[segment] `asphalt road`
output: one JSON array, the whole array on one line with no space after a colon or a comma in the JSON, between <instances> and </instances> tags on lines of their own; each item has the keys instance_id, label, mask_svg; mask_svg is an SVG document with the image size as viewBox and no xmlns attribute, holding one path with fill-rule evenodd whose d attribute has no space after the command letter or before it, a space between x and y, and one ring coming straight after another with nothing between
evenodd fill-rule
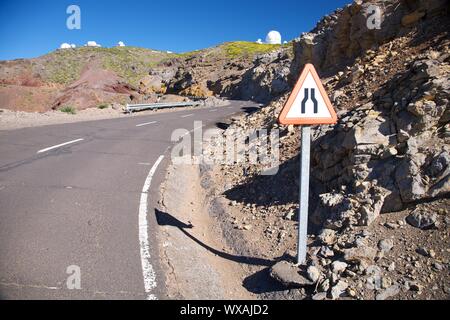
<instances>
[{"instance_id":1,"label":"asphalt road","mask_svg":"<svg viewBox=\"0 0 450 320\"><path fill-rule=\"evenodd\" d=\"M177 128L193 129L193 122L200 120L207 126L211 126L237 112L254 107L255 103L235 101L227 107L181 110L144 116L28 128L10 131L0 131L0 299L145 299L150 298L165 299L164 270L160 269L156 239L158 230L154 215L154 207L167 164L170 160L171 134ZM81 289L77 289L78 279Z\"/></svg>"}]
</instances>

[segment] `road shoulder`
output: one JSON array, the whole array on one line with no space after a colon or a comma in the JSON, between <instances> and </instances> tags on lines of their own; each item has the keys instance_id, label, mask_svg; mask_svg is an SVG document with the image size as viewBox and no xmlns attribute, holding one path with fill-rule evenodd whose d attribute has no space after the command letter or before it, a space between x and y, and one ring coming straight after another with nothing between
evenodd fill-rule
<instances>
[{"instance_id":1,"label":"road shoulder","mask_svg":"<svg viewBox=\"0 0 450 320\"><path fill-rule=\"evenodd\" d=\"M201 185L199 167L194 165L177 165L171 164L167 170L166 179L161 188L159 206L155 213L160 230L159 237L162 266L166 271L166 286L169 299L255 299L242 285L244 271L240 263L236 261L239 257L233 255L232 251L227 245L224 239L219 225L209 213L210 200Z\"/></svg>"}]
</instances>

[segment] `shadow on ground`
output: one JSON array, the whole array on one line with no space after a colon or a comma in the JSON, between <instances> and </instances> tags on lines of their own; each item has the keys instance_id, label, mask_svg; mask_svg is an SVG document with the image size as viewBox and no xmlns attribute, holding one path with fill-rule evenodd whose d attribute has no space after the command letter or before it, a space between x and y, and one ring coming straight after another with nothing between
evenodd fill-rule
<instances>
[{"instance_id":1,"label":"shadow on ground","mask_svg":"<svg viewBox=\"0 0 450 320\"><path fill-rule=\"evenodd\" d=\"M243 282L243 286L250 292L257 294L261 294L266 293L283 291L287 289L277 281L273 279L270 275L270 268L265 268L245 278Z\"/></svg>"},{"instance_id":2,"label":"shadow on ground","mask_svg":"<svg viewBox=\"0 0 450 320\"><path fill-rule=\"evenodd\" d=\"M219 129L224 130L229 129L227 128L231 125L230 124L222 122L218 122L214 125Z\"/></svg>"},{"instance_id":3,"label":"shadow on ground","mask_svg":"<svg viewBox=\"0 0 450 320\"><path fill-rule=\"evenodd\" d=\"M236 262L250 265L263 266L272 266L275 262L271 260L261 258L244 256L235 255L224 252L211 247L200 240L187 231L188 229L192 229L195 227L191 224L186 224L177 219L168 213L155 209L155 214L158 225L163 226L172 226L177 228L193 241L207 250L216 255L224 259Z\"/></svg>"},{"instance_id":4,"label":"shadow on ground","mask_svg":"<svg viewBox=\"0 0 450 320\"><path fill-rule=\"evenodd\" d=\"M170 214L157 209L155 209L155 214L158 225L163 226L169 226L177 228L190 239L210 252L222 258L235 262L263 268L248 276L242 280L242 286L248 291L255 294L261 294L270 296L279 292L286 291L287 288L271 277L270 272L271 267L280 260L294 261L293 257L285 255L274 259L273 260L239 255L235 255L218 250L201 241L190 233L189 230L194 228L195 226L190 223L188 224L179 220Z\"/></svg>"},{"instance_id":5,"label":"shadow on ground","mask_svg":"<svg viewBox=\"0 0 450 320\"><path fill-rule=\"evenodd\" d=\"M247 114L251 114L261 109L258 107L244 107L240 109L242 110L240 111L242 111Z\"/></svg>"}]
</instances>

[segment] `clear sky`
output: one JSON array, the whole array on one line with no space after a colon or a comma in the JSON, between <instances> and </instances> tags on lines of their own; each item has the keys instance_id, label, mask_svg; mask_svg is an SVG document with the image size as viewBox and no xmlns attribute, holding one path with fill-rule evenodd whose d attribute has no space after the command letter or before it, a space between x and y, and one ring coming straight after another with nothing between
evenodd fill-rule
<instances>
[{"instance_id":1,"label":"clear sky","mask_svg":"<svg viewBox=\"0 0 450 320\"><path fill-rule=\"evenodd\" d=\"M46 0L0 0L0 60L35 57L56 49L64 42L82 45L91 39L105 47L111 47L121 40L127 45L178 52L184 52L213 46L222 42L240 40L255 41L259 38L264 40L268 31L275 30L280 32L284 40L292 40L304 32L311 30L322 16L353 1L350 0L169 0ZM66 21L69 16L65 11L70 4L78 5L81 10L81 30L69 30L66 25Z\"/></svg>"}]
</instances>

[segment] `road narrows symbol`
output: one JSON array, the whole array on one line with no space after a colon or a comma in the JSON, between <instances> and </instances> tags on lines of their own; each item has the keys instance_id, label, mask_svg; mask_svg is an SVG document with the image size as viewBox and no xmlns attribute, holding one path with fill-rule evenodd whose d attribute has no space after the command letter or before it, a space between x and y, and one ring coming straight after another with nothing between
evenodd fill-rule
<instances>
[{"instance_id":1,"label":"road narrows symbol","mask_svg":"<svg viewBox=\"0 0 450 320\"><path fill-rule=\"evenodd\" d=\"M304 99L302 100L301 109L301 113L304 114L306 113L306 103L309 99L309 89L311 92L311 101L313 102L314 108L314 114L317 114L318 112L318 103L315 97L315 89L313 88L305 88L304 91Z\"/></svg>"}]
</instances>

